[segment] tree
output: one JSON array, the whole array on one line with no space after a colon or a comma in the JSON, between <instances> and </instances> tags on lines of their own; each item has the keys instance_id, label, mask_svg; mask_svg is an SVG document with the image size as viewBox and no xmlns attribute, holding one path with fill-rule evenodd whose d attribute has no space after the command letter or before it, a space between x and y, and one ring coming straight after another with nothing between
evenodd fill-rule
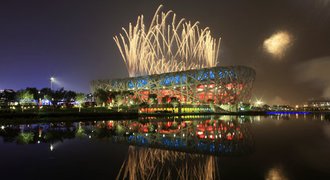
<instances>
[{"instance_id":1,"label":"tree","mask_svg":"<svg viewBox=\"0 0 330 180\"><path fill-rule=\"evenodd\" d=\"M167 95L163 97L162 96L161 102L162 100L162 104L167 104L168 102L169 96Z\"/></svg>"},{"instance_id":2,"label":"tree","mask_svg":"<svg viewBox=\"0 0 330 180\"><path fill-rule=\"evenodd\" d=\"M214 104L214 100L212 99L208 99L207 101L211 110L214 112L216 111Z\"/></svg>"},{"instance_id":3,"label":"tree","mask_svg":"<svg viewBox=\"0 0 330 180\"><path fill-rule=\"evenodd\" d=\"M79 112L81 112L81 108L83 103L86 101L86 97L84 93L77 93L75 99L75 100L78 104L79 108Z\"/></svg>"},{"instance_id":4,"label":"tree","mask_svg":"<svg viewBox=\"0 0 330 180\"><path fill-rule=\"evenodd\" d=\"M65 91L64 98L67 103L71 103L70 102L75 100L77 93L73 91L69 90L70 91Z\"/></svg>"},{"instance_id":5,"label":"tree","mask_svg":"<svg viewBox=\"0 0 330 180\"><path fill-rule=\"evenodd\" d=\"M145 108L149 107L148 103L144 102L143 102L139 104L140 109L141 108Z\"/></svg>"},{"instance_id":6,"label":"tree","mask_svg":"<svg viewBox=\"0 0 330 180\"><path fill-rule=\"evenodd\" d=\"M36 100L40 99L39 98L39 93L37 92L39 92L37 88L33 87L27 87L25 90L29 92L29 93L33 95L33 99Z\"/></svg>"},{"instance_id":7,"label":"tree","mask_svg":"<svg viewBox=\"0 0 330 180\"><path fill-rule=\"evenodd\" d=\"M49 88L44 88L40 90L40 97L46 99L51 100L53 95L53 91Z\"/></svg>"},{"instance_id":8,"label":"tree","mask_svg":"<svg viewBox=\"0 0 330 180\"><path fill-rule=\"evenodd\" d=\"M33 102L34 98L33 99L33 94L31 93L27 90L19 90L17 93L17 98L18 102L22 105L31 104Z\"/></svg>"},{"instance_id":9,"label":"tree","mask_svg":"<svg viewBox=\"0 0 330 180\"><path fill-rule=\"evenodd\" d=\"M94 94L94 95L96 99L96 103L98 104L102 104L102 106L106 106L105 105L109 97L109 92L105 90L101 89L97 89L95 93Z\"/></svg>"},{"instance_id":10,"label":"tree","mask_svg":"<svg viewBox=\"0 0 330 180\"><path fill-rule=\"evenodd\" d=\"M7 105L11 102L14 102L16 98L17 95L15 91L10 89L7 89L3 91L0 96L0 99L4 101L2 102L6 103L4 104Z\"/></svg>"},{"instance_id":11,"label":"tree","mask_svg":"<svg viewBox=\"0 0 330 180\"><path fill-rule=\"evenodd\" d=\"M171 103L174 109L177 107L178 107L179 103L180 104L177 97L171 97ZM178 110L178 112L179 112L179 111Z\"/></svg>"},{"instance_id":12,"label":"tree","mask_svg":"<svg viewBox=\"0 0 330 180\"><path fill-rule=\"evenodd\" d=\"M149 94L149 96L148 96L150 104L153 104L151 105L156 104L157 104L158 100L157 102L157 94Z\"/></svg>"},{"instance_id":13,"label":"tree","mask_svg":"<svg viewBox=\"0 0 330 180\"><path fill-rule=\"evenodd\" d=\"M118 94L118 96L117 94L115 98L118 110L116 111L119 111L119 107L123 104L124 104L125 99L123 97L121 94Z\"/></svg>"},{"instance_id":14,"label":"tree","mask_svg":"<svg viewBox=\"0 0 330 180\"><path fill-rule=\"evenodd\" d=\"M52 99L51 99L53 106L56 106L57 105L59 101L61 101L65 98L66 90L65 92L64 88L60 88L62 89L59 89L54 92L53 93Z\"/></svg>"}]
</instances>

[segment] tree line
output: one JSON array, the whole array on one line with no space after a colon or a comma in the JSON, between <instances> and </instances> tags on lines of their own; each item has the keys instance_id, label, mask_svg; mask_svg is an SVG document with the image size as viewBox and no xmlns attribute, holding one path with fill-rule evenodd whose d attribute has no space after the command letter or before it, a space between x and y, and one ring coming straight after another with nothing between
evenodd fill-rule
<instances>
[{"instance_id":1,"label":"tree line","mask_svg":"<svg viewBox=\"0 0 330 180\"><path fill-rule=\"evenodd\" d=\"M8 105L12 103L17 102L21 105L31 105L39 103L42 100L48 100L52 105L56 105L60 102L64 103L68 103L73 102L82 103L86 101L86 95L83 93L79 93L69 90L65 90L64 88L56 89L58 90L53 90L49 88L45 88L39 89L32 87L27 87L27 88L16 91L10 90L4 90L4 91L0 93L0 103L3 105Z\"/></svg>"}]
</instances>

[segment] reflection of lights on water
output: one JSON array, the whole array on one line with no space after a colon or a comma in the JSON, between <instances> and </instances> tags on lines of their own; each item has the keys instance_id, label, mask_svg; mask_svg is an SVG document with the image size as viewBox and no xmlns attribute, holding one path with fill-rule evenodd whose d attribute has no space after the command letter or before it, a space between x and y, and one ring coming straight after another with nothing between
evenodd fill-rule
<instances>
[{"instance_id":1,"label":"reflection of lights on water","mask_svg":"<svg viewBox=\"0 0 330 180\"><path fill-rule=\"evenodd\" d=\"M50 147L50 151L53 151L54 149L53 145L51 143Z\"/></svg>"},{"instance_id":2,"label":"reflection of lights on water","mask_svg":"<svg viewBox=\"0 0 330 180\"><path fill-rule=\"evenodd\" d=\"M266 175L265 179L268 180L286 180L288 179L285 175L282 169L277 167L273 167L275 168L271 168Z\"/></svg>"},{"instance_id":3,"label":"reflection of lights on water","mask_svg":"<svg viewBox=\"0 0 330 180\"><path fill-rule=\"evenodd\" d=\"M127 158L122 165L116 179L165 179L163 174L178 174L177 179L219 179L218 163L216 163L217 160L215 156L195 154L164 150L144 148L136 148L132 146L129 146L128 154ZM164 166L164 164L170 164L168 163L175 164L177 168L173 168L170 166ZM188 162L194 162L192 163L186 163Z\"/></svg>"},{"instance_id":4,"label":"reflection of lights on water","mask_svg":"<svg viewBox=\"0 0 330 180\"><path fill-rule=\"evenodd\" d=\"M323 127L323 131L326 137L330 140L330 124L325 124Z\"/></svg>"}]
</instances>

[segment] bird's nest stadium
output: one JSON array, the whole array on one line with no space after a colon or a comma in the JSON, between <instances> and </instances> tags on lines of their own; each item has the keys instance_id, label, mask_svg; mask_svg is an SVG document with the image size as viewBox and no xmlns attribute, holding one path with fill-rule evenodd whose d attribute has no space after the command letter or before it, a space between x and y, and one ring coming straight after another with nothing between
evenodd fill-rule
<instances>
[{"instance_id":1,"label":"bird's nest stadium","mask_svg":"<svg viewBox=\"0 0 330 180\"><path fill-rule=\"evenodd\" d=\"M133 100L137 103L150 102L153 97L153 104L159 105L169 103L174 99L183 105L209 105L210 103L220 107L231 106L236 105L241 102L247 102L250 98L252 88L256 72L251 68L243 66L232 66L230 67L217 67L168 73L153 75L111 80L94 80L92 83L92 91L94 92L99 89L102 89L111 92L115 92L118 94L122 94L124 100L123 104L127 103L128 104Z\"/></svg>"},{"instance_id":2,"label":"bird's nest stadium","mask_svg":"<svg viewBox=\"0 0 330 180\"><path fill-rule=\"evenodd\" d=\"M130 78L107 80L96 80L92 82L92 91L95 92L99 89L105 90L112 94L109 103L118 107L124 104L128 106L133 105L140 104L144 102L148 104L147 112L164 111L179 112L196 112L194 108L199 107L197 111L204 110L209 111L210 107L218 107L221 109L231 109L225 106L233 107L237 106L239 102L245 102L249 100L254 79L256 74L253 69L243 66L219 67L218 62L220 43L220 39L213 38L209 28L199 28L199 22L192 23L183 18L177 21L176 15L173 11L161 12L162 4L156 11L149 28L145 26L143 15L139 16L134 26L131 22L127 29L123 28L124 33L121 33L114 38L127 68ZM173 104L172 108L169 107L168 104ZM144 108L139 110L143 112Z\"/></svg>"}]
</instances>

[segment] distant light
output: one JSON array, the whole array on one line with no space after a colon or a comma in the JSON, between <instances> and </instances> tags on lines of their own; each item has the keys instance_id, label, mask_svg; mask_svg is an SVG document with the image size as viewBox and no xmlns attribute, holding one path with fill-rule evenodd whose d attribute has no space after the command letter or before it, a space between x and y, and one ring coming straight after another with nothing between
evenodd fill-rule
<instances>
[{"instance_id":1,"label":"distant light","mask_svg":"<svg viewBox=\"0 0 330 180\"><path fill-rule=\"evenodd\" d=\"M54 82L56 80L54 79L56 78L52 77L51 76L50 81Z\"/></svg>"},{"instance_id":2,"label":"distant light","mask_svg":"<svg viewBox=\"0 0 330 180\"><path fill-rule=\"evenodd\" d=\"M279 58L283 57L285 52L290 45L292 41L292 38L289 33L284 31L280 31L272 35L263 42L263 46L266 51L276 57L280 57Z\"/></svg>"},{"instance_id":3,"label":"distant light","mask_svg":"<svg viewBox=\"0 0 330 180\"><path fill-rule=\"evenodd\" d=\"M283 170L281 169L283 168L278 167L274 167L270 169L269 169L266 175L265 179L284 179L282 180L288 179L285 174Z\"/></svg>"},{"instance_id":4,"label":"distant light","mask_svg":"<svg viewBox=\"0 0 330 180\"><path fill-rule=\"evenodd\" d=\"M1 126L1 129L4 130L5 126Z\"/></svg>"},{"instance_id":5,"label":"distant light","mask_svg":"<svg viewBox=\"0 0 330 180\"><path fill-rule=\"evenodd\" d=\"M54 148L52 144L50 146L50 151L53 151Z\"/></svg>"},{"instance_id":6,"label":"distant light","mask_svg":"<svg viewBox=\"0 0 330 180\"><path fill-rule=\"evenodd\" d=\"M258 106L259 106L265 103L261 100L258 100L254 103Z\"/></svg>"}]
</instances>

